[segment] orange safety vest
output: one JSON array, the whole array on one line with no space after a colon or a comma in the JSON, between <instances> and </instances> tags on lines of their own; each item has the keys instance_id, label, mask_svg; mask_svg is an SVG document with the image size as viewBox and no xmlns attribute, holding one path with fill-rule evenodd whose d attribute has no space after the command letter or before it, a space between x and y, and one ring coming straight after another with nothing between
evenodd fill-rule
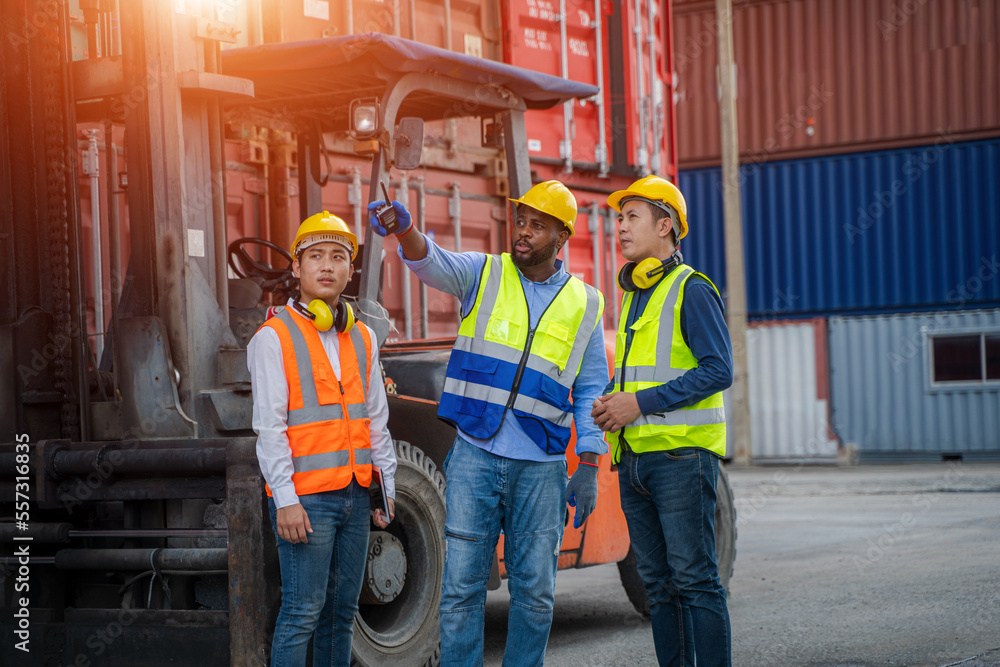
<instances>
[{"instance_id":1,"label":"orange safety vest","mask_svg":"<svg viewBox=\"0 0 1000 667\"><path fill-rule=\"evenodd\" d=\"M294 468L292 478L298 496L345 488L354 477L362 487L369 487L372 475L370 420L366 401L370 376L371 334L360 322L348 332L338 333L341 380L337 379L315 326L290 308L286 308L261 325L271 327L279 336L288 388L287 434Z\"/></svg>"}]
</instances>

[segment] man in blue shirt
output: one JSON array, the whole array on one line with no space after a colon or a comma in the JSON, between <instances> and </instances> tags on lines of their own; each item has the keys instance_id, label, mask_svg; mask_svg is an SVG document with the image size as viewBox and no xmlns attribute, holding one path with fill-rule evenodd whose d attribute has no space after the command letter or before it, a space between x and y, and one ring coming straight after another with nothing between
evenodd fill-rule
<instances>
[{"instance_id":1,"label":"man in blue shirt","mask_svg":"<svg viewBox=\"0 0 1000 667\"><path fill-rule=\"evenodd\" d=\"M446 551L440 611L441 665L482 665L486 587L501 529L505 535L504 557L511 599L504 665L542 665L551 624L555 581L567 501L576 508L574 524L578 528L596 506L598 457L608 449L589 412L608 381L602 326L604 299L594 288L569 275L556 255L573 233L577 203L567 188L556 180L534 185L517 203L510 254L455 253L444 250L422 234L413 232L409 213L397 202L391 202L401 226L396 231L401 259L426 284L461 299L463 320L450 359L438 416L455 425L459 433L445 462L447 485ZM565 452L574 422L577 434L576 451L581 461L568 484ZM369 219L377 234L386 235L374 214Z\"/></svg>"},{"instance_id":2,"label":"man in blue shirt","mask_svg":"<svg viewBox=\"0 0 1000 667\"><path fill-rule=\"evenodd\" d=\"M609 205L618 210L619 241L627 263L618 276L624 294L616 346L615 377L593 408L595 423L608 433L613 446L612 465L618 465L620 496L637 565L649 598L654 645L660 665L730 666L731 662L731 634L725 591L720 582L715 551L714 521L718 467L726 452L726 430L722 391L732 384L732 354L721 297L709 279L683 264L677 245L687 232L687 206L681 193L670 181L649 175L609 197Z\"/></svg>"}]
</instances>

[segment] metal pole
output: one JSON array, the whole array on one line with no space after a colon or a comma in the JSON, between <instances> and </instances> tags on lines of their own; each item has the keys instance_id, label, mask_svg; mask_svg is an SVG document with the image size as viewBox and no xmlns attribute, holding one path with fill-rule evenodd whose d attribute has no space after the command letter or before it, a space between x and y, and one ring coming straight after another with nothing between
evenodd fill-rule
<instances>
[{"instance_id":1,"label":"metal pole","mask_svg":"<svg viewBox=\"0 0 1000 667\"><path fill-rule=\"evenodd\" d=\"M358 304L362 308L366 307L366 302L377 303L379 298L379 279L383 258L383 238L374 233L370 225L364 225L363 235L358 235L359 240L364 239L364 254L360 280ZM380 185L383 180L388 181L388 168L385 163L384 151L380 150L373 156L369 181L368 195L366 201L375 201L381 199Z\"/></svg>"},{"instance_id":2,"label":"metal pole","mask_svg":"<svg viewBox=\"0 0 1000 667\"><path fill-rule=\"evenodd\" d=\"M617 284L616 278L617 268L616 264L617 256L615 240L617 236L615 232L616 212L609 207L606 211L605 226L605 232L608 238L608 263L610 270L608 278L608 285L613 286ZM616 298L612 299L613 312L612 315L613 319L611 323L613 327L617 328L620 314L620 301L615 293Z\"/></svg>"},{"instance_id":3,"label":"metal pole","mask_svg":"<svg viewBox=\"0 0 1000 667\"><path fill-rule=\"evenodd\" d=\"M130 315L152 315L159 312L156 301L165 296L157 295L155 287L155 252L157 224L152 205L154 186L151 166L155 161L149 140L150 130L150 110L147 104L136 104L125 116L125 148L128 179L127 198L130 229L130 264L134 278L130 283ZM123 73L125 90L148 90L145 24L149 20L145 11L148 3L120 2L120 19L122 51ZM150 62L149 66L158 72L159 64Z\"/></svg>"},{"instance_id":4,"label":"metal pole","mask_svg":"<svg viewBox=\"0 0 1000 667\"><path fill-rule=\"evenodd\" d=\"M527 138L524 113L515 109L501 113L504 135L504 147L505 153L508 157L508 176L510 193L516 197L522 196L531 186L531 176L530 157L527 150ZM512 205L508 204L508 212L512 211Z\"/></svg>"},{"instance_id":5,"label":"metal pole","mask_svg":"<svg viewBox=\"0 0 1000 667\"><path fill-rule=\"evenodd\" d=\"M602 274L604 270L600 253L602 224L601 223L601 214L597 199L591 202L588 218L588 229L592 238L592 251L594 271L594 285L598 291L603 293L602 285L603 283L603 278Z\"/></svg>"},{"instance_id":6,"label":"metal pole","mask_svg":"<svg viewBox=\"0 0 1000 667\"><path fill-rule=\"evenodd\" d=\"M746 332L747 320L743 234L742 229L736 97L735 96L731 0L716 0L718 35L718 45L723 194L727 290L728 294L727 318L733 349L734 377L731 393L733 403L730 441L734 443L735 460L738 464L749 465L753 461L748 389Z\"/></svg>"},{"instance_id":7,"label":"metal pole","mask_svg":"<svg viewBox=\"0 0 1000 667\"><path fill-rule=\"evenodd\" d=\"M113 141L113 125L111 120L105 120L106 171L107 175L105 179L109 225L110 290L111 320L110 324L112 351L114 394L117 398L121 368L120 345L118 338L118 310L123 281L121 257L120 223L117 196L117 148Z\"/></svg>"},{"instance_id":8,"label":"metal pole","mask_svg":"<svg viewBox=\"0 0 1000 667\"><path fill-rule=\"evenodd\" d=\"M565 173L572 173L573 168L571 127L573 112L574 99L570 99L563 103L563 139L560 145L560 156L563 160ZM568 49L566 4L565 0L560 0L559 19L560 33L561 75L564 79L568 79Z\"/></svg>"},{"instance_id":9,"label":"metal pole","mask_svg":"<svg viewBox=\"0 0 1000 667\"><path fill-rule=\"evenodd\" d=\"M112 42L109 55L121 55L121 36L119 30L118 37L118 42L116 43ZM119 17L121 16L120 5L120 0L114 0L113 16ZM113 18L109 15L109 19Z\"/></svg>"},{"instance_id":10,"label":"metal pole","mask_svg":"<svg viewBox=\"0 0 1000 667\"><path fill-rule=\"evenodd\" d=\"M352 170L353 177L348 192L348 201L352 206L354 220L355 232L358 239L363 239L362 216L362 180L360 167L354 166Z\"/></svg>"},{"instance_id":11,"label":"metal pole","mask_svg":"<svg viewBox=\"0 0 1000 667\"><path fill-rule=\"evenodd\" d=\"M403 283L403 297L405 328L406 336L407 340L413 340L413 326L412 309L411 286L411 278L409 269L404 267L402 271ZM407 175L404 171L401 175L399 184L395 192L397 201L403 204L403 206L409 210L409 192Z\"/></svg>"},{"instance_id":12,"label":"metal pole","mask_svg":"<svg viewBox=\"0 0 1000 667\"><path fill-rule=\"evenodd\" d=\"M196 537L227 537L229 532L225 529L196 529L174 528L166 528L162 529L120 529L98 530L68 530L68 538L110 538L114 537L137 538Z\"/></svg>"},{"instance_id":13,"label":"metal pole","mask_svg":"<svg viewBox=\"0 0 1000 667\"><path fill-rule=\"evenodd\" d=\"M452 50L452 34L451 0L444 0L445 23L444 48L449 51Z\"/></svg>"},{"instance_id":14,"label":"metal pole","mask_svg":"<svg viewBox=\"0 0 1000 667\"><path fill-rule=\"evenodd\" d=\"M214 234L214 263L217 301L224 321L229 323L227 222L225 195L225 177L224 134L219 99L210 97L207 101L209 154L211 181L212 213ZM205 72L210 73L219 73L220 48L219 43L213 40L205 43Z\"/></svg>"},{"instance_id":15,"label":"metal pole","mask_svg":"<svg viewBox=\"0 0 1000 667\"><path fill-rule=\"evenodd\" d=\"M171 477L208 476L225 471L225 449L217 446L189 447L173 447L168 445L163 448L151 448L115 449L105 456L102 450L77 450L57 449L45 459L45 469L49 479L58 480L71 476L85 477L96 472L107 475L109 470L119 477L141 476L146 477Z\"/></svg>"},{"instance_id":16,"label":"metal pole","mask_svg":"<svg viewBox=\"0 0 1000 667\"><path fill-rule=\"evenodd\" d=\"M607 177L609 170L606 135L606 128L604 90L603 45L603 10L602 6L603 0L594 0L594 12L595 20L592 24L595 30L596 58L596 75L599 91L595 99L598 108L599 142L595 149L595 161L599 164L599 177Z\"/></svg>"},{"instance_id":17,"label":"metal pole","mask_svg":"<svg viewBox=\"0 0 1000 667\"><path fill-rule=\"evenodd\" d=\"M322 211L322 189L313 177L311 166L313 160L318 160L318 153L319 145L312 132L298 132L297 137L299 167L298 172L299 194L299 220L303 220L314 214ZM266 189L262 196L262 208L270 216L272 196L269 194L270 190ZM271 182L268 175L269 167L268 163L260 166L262 178L265 183ZM275 236L271 238L281 243ZM283 240L290 242L288 238Z\"/></svg>"},{"instance_id":18,"label":"metal pole","mask_svg":"<svg viewBox=\"0 0 1000 667\"><path fill-rule=\"evenodd\" d=\"M665 114L666 158L672 178L677 178L678 172L677 145L678 147L676 109L673 102L676 98L678 79L674 54L674 45L673 20L666 20L664 31L664 50L666 70L669 77L669 85L666 90L664 104L669 113ZM664 10L667 17L671 17L672 0L664 0Z\"/></svg>"},{"instance_id":19,"label":"metal pole","mask_svg":"<svg viewBox=\"0 0 1000 667\"><path fill-rule=\"evenodd\" d=\"M262 31L262 21L261 4L260 0L249 0L247 4L248 30L248 46L254 46L263 44Z\"/></svg>"},{"instance_id":20,"label":"metal pole","mask_svg":"<svg viewBox=\"0 0 1000 667\"><path fill-rule=\"evenodd\" d=\"M88 58L93 59L97 59L101 57L99 41L99 21L100 15L98 3L94 0L90 2L80 2L87 33Z\"/></svg>"},{"instance_id":21,"label":"metal pole","mask_svg":"<svg viewBox=\"0 0 1000 667\"><path fill-rule=\"evenodd\" d=\"M641 171L646 172L648 168L648 157L646 145L647 133L647 102L645 92L642 61L643 56L641 13L641 0L634 0L634 18L633 33L635 38L636 52L636 73L637 81L639 117L639 135L637 161Z\"/></svg>"},{"instance_id":22,"label":"metal pole","mask_svg":"<svg viewBox=\"0 0 1000 667\"><path fill-rule=\"evenodd\" d=\"M92 232L92 262L94 286L94 306L96 359L100 359L103 352L104 320L103 295L102 246L100 203L99 164L99 155L96 129L87 130L88 143L84 163L84 173L89 177L90 189Z\"/></svg>"},{"instance_id":23,"label":"metal pole","mask_svg":"<svg viewBox=\"0 0 1000 667\"><path fill-rule=\"evenodd\" d=\"M420 178L417 184L417 215L418 231L424 235L426 232L426 196L424 180ZM419 281L420 323L421 338L425 339L429 336L428 307L426 286L423 281Z\"/></svg>"},{"instance_id":24,"label":"metal pole","mask_svg":"<svg viewBox=\"0 0 1000 667\"><path fill-rule=\"evenodd\" d=\"M227 570L227 550L223 548L183 549L174 548L148 549L62 549L55 554L55 565L58 569L69 570L96 570L111 569L134 570L162 569L175 570Z\"/></svg>"},{"instance_id":25,"label":"metal pole","mask_svg":"<svg viewBox=\"0 0 1000 667\"><path fill-rule=\"evenodd\" d=\"M228 544L228 575L230 642L230 660L233 665L264 665L267 652L266 638L268 587L265 580L264 509L265 498L255 452L255 441L249 437L232 440L227 449L226 466L226 497L227 525L230 532Z\"/></svg>"},{"instance_id":26,"label":"metal pole","mask_svg":"<svg viewBox=\"0 0 1000 667\"><path fill-rule=\"evenodd\" d=\"M654 0L647 0L648 23L649 27L646 42L649 55L649 94L650 116L652 135L652 157L651 168L654 173L659 173L660 167L660 149L659 134L660 120L655 103L656 75L656 52L654 44L655 22L654 9L656 5Z\"/></svg>"}]
</instances>

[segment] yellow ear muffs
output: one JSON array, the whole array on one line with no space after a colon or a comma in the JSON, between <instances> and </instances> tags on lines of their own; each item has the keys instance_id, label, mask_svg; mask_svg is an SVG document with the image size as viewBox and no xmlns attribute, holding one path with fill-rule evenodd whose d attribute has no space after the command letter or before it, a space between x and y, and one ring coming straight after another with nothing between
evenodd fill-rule
<instances>
[{"instance_id":1,"label":"yellow ear muffs","mask_svg":"<svg viewBox=\"0 0 1000 667\"><path fill-rule=\"evenodd\" d=\"M618 275L618 285L624 291L630 292L655 286L667 272L667 264L675 264L669 259L664 261L654 257L650 257L638 263L628 262L623 266Z\"/></svg>"},{"instance_id":2,"label":"yellow ear muffs","mask_svg":"<svg viewBox=\"0 0 1000 667\"><path fill-rule=\"evenodd\" d=\"M338 332L349 332L355 326L356 320L353 310L349 304L343 300L339 300L336 310L333 314L333 325Z\"/></svg>"},{"instance_id":3,"label":"yellow ear muffs","mask_svg":"<svg viewBox=\"0 0 1000 667\"><path fill-rule=\"evenodd\" d=\"M354 327L356 319L350 305L343 300L339 301L336 310L332 310L326 302L320 299L314 299L306 308L296 301L292 306L301 314L312 321L317 330L324 332L334 328L339 332L348 332Z\"/></svg>"},{"instance_id":4,"label":"yellow ear muffs","mask_svg":"<svg viewBox=\"0 0 1000 667\"><path fill-rule=\"evenodd\" d=\"M297 300L292 304L298 312L312 321L317 330L322 331L327 331L334 325L334 314L327 303L320 299L315 299L310 302L308 306L304 308Z\"/></svg>"},{"instance_id":5,"label":"yellow ear muffs","mask_svg":"<svg viewBox=\"0 0 1000 667\"><path fill-rule=\"evenodd\" d=\"M617 277L619 288L626 292L632 292L636 291L637 287L633 281L632 274L636 264L630 261L625 264L620 270Z\"/></svg>"}]
</instances>

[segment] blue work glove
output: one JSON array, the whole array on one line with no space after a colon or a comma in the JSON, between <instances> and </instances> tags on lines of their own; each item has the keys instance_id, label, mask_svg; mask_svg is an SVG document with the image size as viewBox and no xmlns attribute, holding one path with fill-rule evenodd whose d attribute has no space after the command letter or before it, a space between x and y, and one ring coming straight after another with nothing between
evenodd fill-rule
<instances>
[{"instance_id":1,"label":"blue work glove","mask_svg":"<svg viewBox=\"0 0 1000 667\"><path fill-rule=\"evenodd\" d=\"M409 213L403 205L396 201L391 201L392 206L395 211L399 225L399 228L393 233L398 237L406 233L412 226L412 221ZM382 199L368 204L367 209L369 212L369 221L373 228L374 232L380 236L385 237L387 233L386 229L380 224L375 211L386 203Z\"/></svg>"},{"instance_id":2,"label":"blue work glove","mask_svg":"<svg viewBox=\"0 0 1000 667\"><path fill-rule=\"evenodd\" d=\"M569 481L566 492L566 500L569 505L577 508L574 519L574 528L579 528L586 520L595 508L598 494L597 476L598 470L597 466L585 464L581 462Z\"/></svg>"}]
</instances>

